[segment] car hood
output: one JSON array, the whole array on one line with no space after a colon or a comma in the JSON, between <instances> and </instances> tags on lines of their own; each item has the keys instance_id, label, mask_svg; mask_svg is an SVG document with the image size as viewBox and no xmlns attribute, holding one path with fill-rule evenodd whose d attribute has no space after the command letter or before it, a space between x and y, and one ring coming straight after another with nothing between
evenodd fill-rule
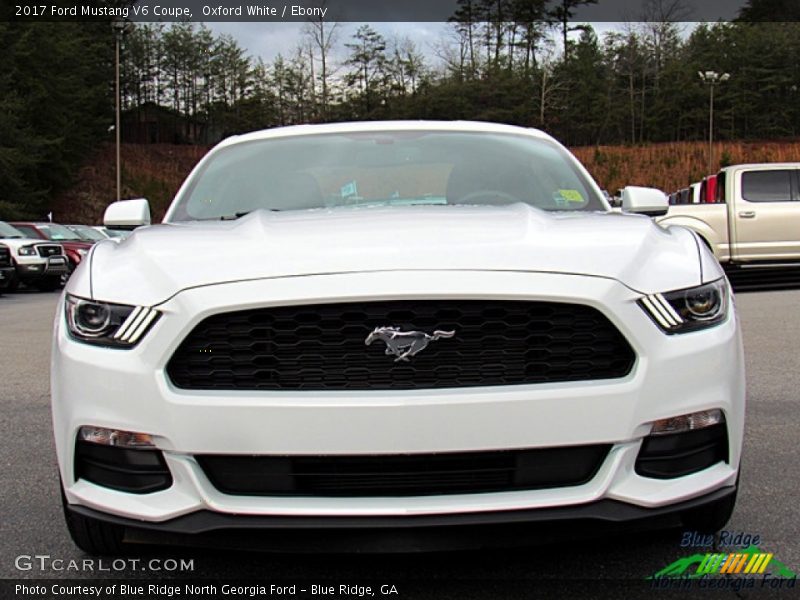
<instances>
[{"instance_id":1,"label":"car hood","mask_svg":"<svg viewBox=\"0 0 800 600\"><path fill-rule=\"evenodd\" d=\"M195 222L157 225L139 229L122 243L100 242L94 246L91 265L91 291L94 298L140 305L155 305L186 288L240 280L337 273L403 270L474 270L566 273L615 279L637 291L649 293L687 287L701 283L700 263L695 238L684 228L661 229L645 217L607 213L547 213L522 204L503 206L436 206L322 209L277 213L260 210L234 221Z\"/></svg>"},{"instance_id":2,"label":"car hood","mask_svg":"<svg viewBox=\"0 0 800 600\"><path fill-rule=\"evenodd\" d=\"M0 238L0 243L9 247L18 248L24 246L45 244L50 245L54 244L58 245L62 245L61 243L44 240L37 238Z\"/></svg>"}]
</instances>

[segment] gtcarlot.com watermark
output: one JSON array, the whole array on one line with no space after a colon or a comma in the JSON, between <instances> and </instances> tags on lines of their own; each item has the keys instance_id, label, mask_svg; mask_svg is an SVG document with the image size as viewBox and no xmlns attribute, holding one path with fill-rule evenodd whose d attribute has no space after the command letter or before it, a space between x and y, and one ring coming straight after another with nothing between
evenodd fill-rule
<instances>
[{"instance_id":1,"label":"gtcarlot.com watermark","mask_svg":"<svg viewBox=\"0 0 800 600\"><path fill-rule=\"evenodd\" d=\"M55 572L81 572L85 573L100 572L118 572L141 571L164 572L194 572L194 559L153 558L143 559L129 557L125 558L103 559L88 558L78 559L64 559L45 554L22 554L15 558L15 568L20 571Z\"/></svg>"}]
</instances>

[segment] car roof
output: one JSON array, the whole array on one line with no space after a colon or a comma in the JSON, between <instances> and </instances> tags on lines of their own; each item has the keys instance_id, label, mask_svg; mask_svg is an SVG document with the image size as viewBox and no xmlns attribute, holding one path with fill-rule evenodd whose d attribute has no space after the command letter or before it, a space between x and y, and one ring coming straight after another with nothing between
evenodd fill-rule
<instances>
[{"instance_id":1,"label":"car roof","mask_svg":"<svg viewBox=\"0 0 800 600\"><path fill-rule=\"evenodd\" d=\"M227 138L217 146L222 147L257 140L320 134L402 131L438 131L484 133L500 133L521 134L545 140L554 140L548 134L536 129L496 123L473 121L437 121L415 120L399 120L395 121L375 121L296 125L266 129Z\"/></svg>"},{"instance_id":2,"label":"car roof","mask_svg":"<svg viewBox=\"0 0 800 600\"><path fill-rule=\"evenodd\" d=\"M775 162L773 163L747 163L730 165L720 170L725 172L740 169L763 169L767 170L772 169L800 169L800 162Z\"/></svg>"}]
</instances>

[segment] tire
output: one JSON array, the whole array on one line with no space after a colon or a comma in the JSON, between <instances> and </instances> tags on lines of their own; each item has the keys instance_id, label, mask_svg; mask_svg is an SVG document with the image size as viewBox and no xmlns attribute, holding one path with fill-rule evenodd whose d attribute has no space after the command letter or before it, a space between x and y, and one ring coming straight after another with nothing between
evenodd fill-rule
<instances>
[{"instance_id":1,"label":"tire","mask_svg":"<svg viewBox=\"0 0 800 600\"><path fill-rule=\"evenodd\" d=\"M16 292L19 286L19 280L15 275L10 281L8 285L4 291L6 293L12 293Z\"/></svg>"},{"instance_id":2,"label":"tire","mask_svg":"<svg viewBox=\"0 0 800 600\"><path fill-rule=\"evenodd\" d=\"M738 482L736 491L732 494L709 504L687 511L681 515L681 519L685 528L691 530L701 533L714 534L725 527L733 514L736 502L738 491Z\"/></svg>"},{"instance_id":3,"label":"tire","mask_svg":"<svg viewBox=\"0 0 800 600\"><path fill-rule=\"evenodd\" d=\"M59 276L59 287L61 288L65 287L68 281L76 267L71 261L68 261L67 268L66 272Z\"/></svg>"},{"instance_id":4,"label":"tire","mask_svg":"<svg viewBox=\"0 0 800 600\"><path fill-rule=\"evenodd\" d=\"M88 554L97 555L124 555L127 551L127 546L123 543L124 533L124 527L84 516L69 510L67 501L62 488L61 492L62 504L67 528L72 539L76 546Z\"/></svg>"}]
</instances>

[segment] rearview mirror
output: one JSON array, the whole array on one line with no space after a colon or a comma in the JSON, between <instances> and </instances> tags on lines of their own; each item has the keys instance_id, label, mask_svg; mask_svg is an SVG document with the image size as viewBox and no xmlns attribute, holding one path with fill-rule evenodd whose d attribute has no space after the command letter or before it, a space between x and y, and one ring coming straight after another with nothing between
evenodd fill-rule
<instances>
[{"instance_id":1,"label":"rearview mirror","mask_svg":"<svg viewBox=\"0 0 800 600\"><path fill-rule=\"evenodd\" d=\"M625 212L648 215L652 217L664 215L668 212L669 206L669 201L665 193L658 189L632 186L628 186L622 190L622 210Z\"/></svg>"},{"instance_id":2,"label":"rearview mirror","mask_svg":"<svg viewBox=\"0 0 800 600\"><path fill-rule=\"evenodd\" d=\"M112 203L106 209L103 221L105 226L110 229L123 230L132 230L138 227L151 224L149 201L141 197L140 199L125 200Z\"/></svg>"}]
</instances>

